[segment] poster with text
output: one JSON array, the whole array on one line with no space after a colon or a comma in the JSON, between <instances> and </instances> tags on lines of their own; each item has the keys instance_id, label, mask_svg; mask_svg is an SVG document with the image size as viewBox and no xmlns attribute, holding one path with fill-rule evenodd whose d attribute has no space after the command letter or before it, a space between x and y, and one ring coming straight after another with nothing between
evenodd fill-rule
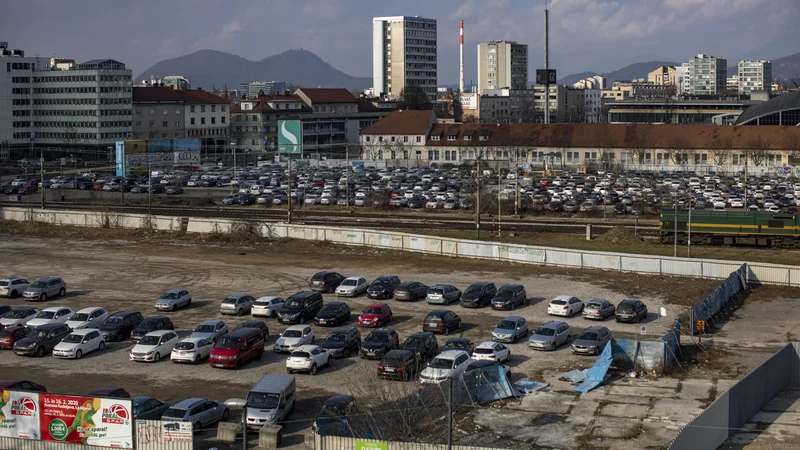
<instances>
[{"instance_id":1,"label":"poster with text","mask_svg":"<svg viewBox=\"0 0 800 450\"><path fill-rule=\"evenodd\" d=\"M131 401L126 399L110 399L47 394L40 394L40 424L42 440L66 442L80 444L122 448L132 448L133 444L131 414Z\"/></svg>"},{"instance_id":2,"label":"poster with text","mask_svg":"<svg viewBox=\"0 0 800 450\"><path fill-rule=\"evenodd\" d=\"M27 439L39 439L39 393L23 392L4 390L0 390L0 436L7 437Z\"/></svg>"}]
</instances>

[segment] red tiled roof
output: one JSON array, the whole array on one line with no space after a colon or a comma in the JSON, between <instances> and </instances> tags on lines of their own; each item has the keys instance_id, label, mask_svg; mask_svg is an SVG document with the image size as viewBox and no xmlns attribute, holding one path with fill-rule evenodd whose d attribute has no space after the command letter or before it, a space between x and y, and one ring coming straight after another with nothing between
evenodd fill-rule
<instances>
[{"instance_id":1,"label":"red tiled roof","mask_svg":"<svg viewBox=\"0 0 800 450\"><path fill-rule=\"evenodd\" d=\"M427 134L431 126L431 123L435 122L435 116L433 111L427 110L407 110L405 111L396 111L391 113L372 125L361 131L361 134L380 134L415 135Z\"/></svg>"},{"instance_id":2,"label":"red tiled roof","mask_svg":"<svg viewBox=\"0 0 800 450\"><path fill-rule=\"evenodd\" d=\"M197 90L177 91L178 92L184 93L187 97L186 103L202 103L225 104L230 103L230 101L226 99L222 98L203 90L195 89Z\"/></svg>"},{"instance_id":3,"label":"red tiled roof","mask_svg":"<svg viewBox=\"0 0 800 450\"><path fill-rule=\"evenodd\" d=\"M350 92L346 89L342 88L300 88L294 92L299 92L306 96L312 103L357 103L358 99Z\"/></svg>"}]
</instances>

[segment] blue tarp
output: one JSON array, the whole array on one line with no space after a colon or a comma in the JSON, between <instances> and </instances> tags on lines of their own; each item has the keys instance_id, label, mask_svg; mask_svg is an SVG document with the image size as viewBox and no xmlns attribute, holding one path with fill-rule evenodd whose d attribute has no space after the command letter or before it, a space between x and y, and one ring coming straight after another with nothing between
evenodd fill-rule
<instances>
[{"instance_id":1,"label":"blue tarp","mask_svg":"<svg viewBox=\"0 0 800 450\"><path fill-rule=\"evenodd\" d=\"M699 320L707 321L720 312L731 298L738 293L746 289L749 278L749 265L743 264L740 268L733 272L707 297L697 306L692 308L692 319L690 325L692 334L696 334L699 330L696 329L696 321Z\"/></svg>"},{"instance_id":2,"label":"blue tarp","mask_svg":"<svg viewBox=\"0 0 800 450\"><path fill-rule=\"evenodd\" d=\"M583 370L574 370L564 374L569 380L578 385L573 390L579 392L588 392L601 384L606 379L607 373L612 363L612 343L609 341L594 363L589 369Z\"/></svg>"}]
</instances>

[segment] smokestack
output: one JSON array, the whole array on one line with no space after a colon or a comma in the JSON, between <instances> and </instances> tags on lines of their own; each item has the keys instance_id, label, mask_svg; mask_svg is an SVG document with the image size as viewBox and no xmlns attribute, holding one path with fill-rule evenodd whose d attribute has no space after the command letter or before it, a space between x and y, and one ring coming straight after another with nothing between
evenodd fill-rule
<instances>
[{"instance_id":1,"label":"smokestack","mask_svg":"<svg viewBox=\"0 0 800 450\"><path fill-rule=\"evenodd\" d=\"M547 75L549 68L549 10L545 7L544 14L544 31L545 35L544 40L544 46L545 72ZM549 74L545 80L544 107L544 123L548 125L550 121L549 112Z\"/></svg>"},{"instance_id":2,"label":"smokestack","mask_svg":"<svg viewBox=\"0 0 800 450\"><path fill-rule=\"evenodd\" d=\"M460 19L460 77L459 92L464 94L464 21Z\"/></svg>"}]
</instances>

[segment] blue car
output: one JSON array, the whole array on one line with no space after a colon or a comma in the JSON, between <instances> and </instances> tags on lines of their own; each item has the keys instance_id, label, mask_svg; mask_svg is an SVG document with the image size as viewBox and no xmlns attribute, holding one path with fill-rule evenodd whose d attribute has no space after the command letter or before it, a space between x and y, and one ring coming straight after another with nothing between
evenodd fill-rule
<instances>
[{"instance_id":1,"label":"blue car","mask_svg":"<svg viewBox=\"0 0 800 450\"><path fill-rule=\"evenodd\" d=\"M240 202L241 195L239 194L230 194L223 199L222 202L223 205L228 205L239 204Z\"/></svg>"}]
</instances>

